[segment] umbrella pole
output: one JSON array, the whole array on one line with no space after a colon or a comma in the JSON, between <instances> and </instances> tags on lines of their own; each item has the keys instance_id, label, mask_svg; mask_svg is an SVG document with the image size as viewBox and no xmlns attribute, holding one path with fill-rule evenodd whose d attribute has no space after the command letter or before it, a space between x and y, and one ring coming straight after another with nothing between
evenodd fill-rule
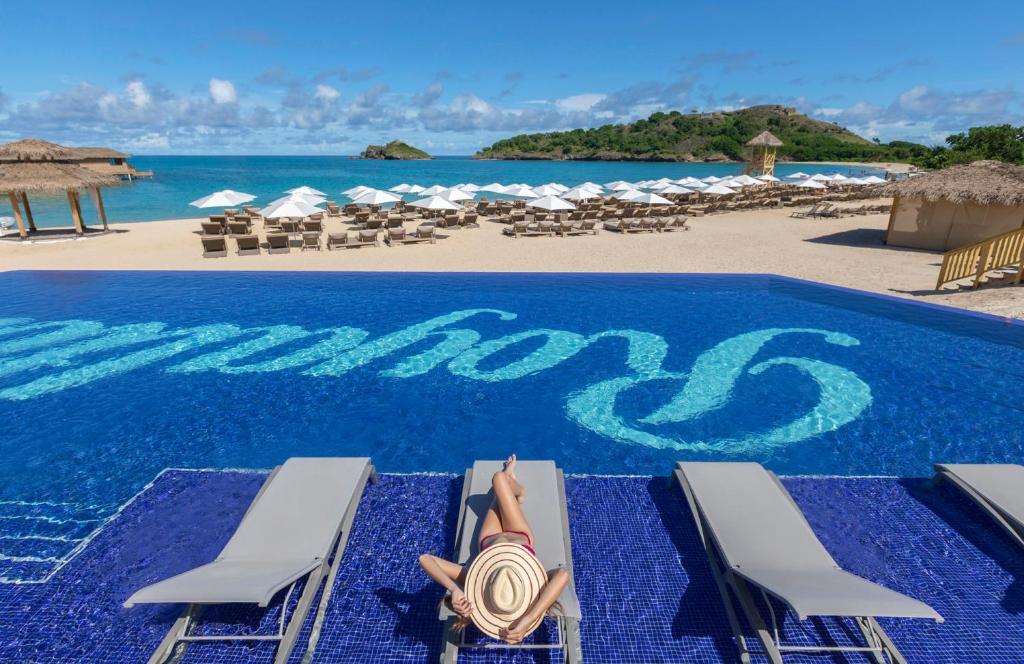
<instances>
[{"instance_id":1,"label":"umbrella pole","mask_svg":"<svg viewBox=\"0 0 1024 664\"><path fill-rule=\"evenodd\" d=\"M98 215L102 222L104 230L109 230L107 218L104 205L99 187L94 187L91 192Z\"/></svg>"},{"instance_id":2,"label":"umbrella pole","mask_svg":"<svg viewBox=\"0 0 1024 664\"><path fill-rule=\"evenodd\" d=\"M73 218L75 225L76 234L80 236L84 235L84 231L81 216L79 209L76 205L76 192L69 189L67 195Z\"/></svg>"},{"instance_id":3,"label":"umbrella pole","mask_svg":"<svg viewBox=\"0 0 1024 664\"><path fill-rule=\"evenodd\" d=\"M30 230L33 231L37 230L34 221L33 215L26 192L22 192L21 196L25 211L28 224Z\"/></svg>"},{"instance_id":4,"label":"umbrella pole","mask_svg":"<svg viewBox=\"0 0 1024 664\"><path fill-rule=\"evenodd\" d=\"M23 239L27 239L27 233L21 213L18 198L14 192L8 192L8 194L13 212L18 228L20 237Z\"/></svg>"}]
</instances>

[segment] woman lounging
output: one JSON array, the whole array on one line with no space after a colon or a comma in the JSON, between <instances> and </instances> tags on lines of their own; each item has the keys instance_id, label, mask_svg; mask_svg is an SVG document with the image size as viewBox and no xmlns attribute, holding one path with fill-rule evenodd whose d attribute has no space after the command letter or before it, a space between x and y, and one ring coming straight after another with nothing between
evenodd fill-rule
<instances>
[{"instance_id":1,"label":"woman lounging","mask_svg":"<svg viewBox=\"0 0 1024 664\"><path fill-rule=\"evenodd\" d=\"M472 620L483 633L511 644L519 643L537 627L543 618L554 605L569 581L569 574L564 568L546 572L536 556L532 531L520 507L526 497L524 489L517 481L515 474L516 456L512 455L506 461L503 469L492 476L494 499L480 527L478 554L465 567L430 554L420 555L420 564L428 576L448 590L451 595L445 600L459 617L455 627L462 631Z\"/></svg>"}]
</instances>

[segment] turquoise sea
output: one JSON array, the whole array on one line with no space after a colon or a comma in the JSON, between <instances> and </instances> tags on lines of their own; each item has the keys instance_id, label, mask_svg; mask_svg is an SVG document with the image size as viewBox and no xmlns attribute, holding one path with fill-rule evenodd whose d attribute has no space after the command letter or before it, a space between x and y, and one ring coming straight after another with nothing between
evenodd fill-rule
<instances>
[{"instance_id":1,"label":"turquoise sea","mask_svg":"<svg viewBox=\"0 0 1024 664\"><path fill-rule=\"evenodd\" d=\"M646 179L736 175L742 172L742 164L735 163L557 162L531 161L479 161L464 157L443 157L428 161L395 161L361 160L343 157L216 156L136 156L130 162L140 171L153 170L154 177L104 189L104 201L110 222L132 222L205 216L205 212L189 206L189 202L217 190L229 188L257 195L256 204L264 204L280 196L284 190L301 185L308 185L328 193L330 200L347 201L340 192L359 184L385 189L401 183L448 186L468 181L481 185L495 181L506 183L520 182L537 185L553 181L571 185L589 181L603 183L620 179L630 181ZM38 226L71 225L71 219L66 198L62 194L54 196L34 195L30 200ZM811 173L820 172L863 173L864 168L848 166L779 164L776 173L781 176L799 171ZM89 224L97 217L92 202L83 199L83 210ZM0 216L11 214L6 204L0 204Z\"/></svg>"}]
</instances>

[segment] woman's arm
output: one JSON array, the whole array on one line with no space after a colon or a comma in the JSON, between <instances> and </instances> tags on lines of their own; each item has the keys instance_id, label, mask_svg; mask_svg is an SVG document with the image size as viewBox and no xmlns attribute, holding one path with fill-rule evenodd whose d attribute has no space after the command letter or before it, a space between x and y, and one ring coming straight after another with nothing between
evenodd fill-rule
<instances>
[{"instance_id":1,"label":"woman's arm","mask_svg":"<svg viewBox=\"0 0 1024 664\"><path fill-rule=\"evenodd\" d=\"M452 606L456 613L466 618L470 616L474 608L457 582L462 581L464 567L430 554L422 554L419 559L421 567L430 578L448 590L452 597Z\"/></svg>"},{"instance_id":2,"label":"woman's arm","mask_svg":"<svg viewBox=\"0 0 1024 664\"><path fill-rule=\"evenodd\" d=\"M526 629L538 622L558 599L569 581L569 573L563 567L549 572L548 581L528 611L518 619L509 625L501 634L502 638L510 644L516 644L523 640L526 635Z\"/></svg>"}]
</instances>

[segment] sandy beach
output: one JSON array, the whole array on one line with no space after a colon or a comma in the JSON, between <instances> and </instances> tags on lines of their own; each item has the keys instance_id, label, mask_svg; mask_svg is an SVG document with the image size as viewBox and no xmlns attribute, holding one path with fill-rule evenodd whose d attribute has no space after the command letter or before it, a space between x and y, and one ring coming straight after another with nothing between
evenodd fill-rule
<instances>
[{"instance_id":1,"label":"sandy beach","mask_svg":"<svg viewBox=\"0 0 1024 664\"><path fill-rule=\"evenodd\" d=\"M435 244L372 247L330 251L302 251L296 248L289 254L238 257L231 239L227 258L203 258L198 234L199 219L189 219L114 225L115 234L79 240L45 243L0 242L0 264L4 270L222 270L582 272L772 273L912 299L982 311L1005 317L1024 318L1024 287L1006 287L936 293L933 289L940 261L939 253L888 247L882 243L888 215L853 216L836 219L792 219L792 208L737 212L689 219L690 232L622 235L604 230L597 236L508 238L502 235L503 224L484 221L480 227L439 232L442 238ZM348 226L332 218L325 224L328 232L338 232Z\"/></svg>"},{"instance_id":2,"label":"sandy beach","mask_svg":"<svg viewBox=\"0 0 1024 664\"><path fill-rule=\"evenodd\" d=\"M838 170L843 167L866 168L880 169L894 173L908 173L917 169L911 164L898 162L818 162L796 161L787 161L786 164L802 164L810 166L834 166Z\"/></svg>"}]
</instances>

